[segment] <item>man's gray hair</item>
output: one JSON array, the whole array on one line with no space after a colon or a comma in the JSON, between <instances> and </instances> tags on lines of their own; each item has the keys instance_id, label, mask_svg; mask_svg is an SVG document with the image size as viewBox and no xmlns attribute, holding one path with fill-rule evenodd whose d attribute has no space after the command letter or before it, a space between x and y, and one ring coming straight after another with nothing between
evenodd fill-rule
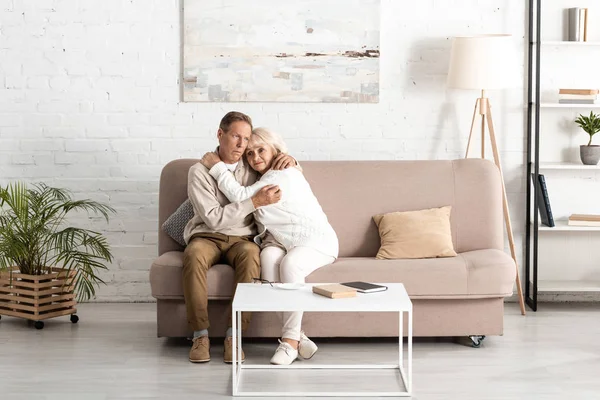
<instances>
[{"instance_id":1,"label":"man's gray hair","mask_svg":"<svg viewBox=\"0 0 600 400\"><path fill-rule=\"evenodd\" d=\"M282 137L278 134L268 129L263 127L253 129L251 140L257 139L272 147L275 151L276 155L280 153L287 154L288 150L286 145Z\"/></svg>"}]
</instances>

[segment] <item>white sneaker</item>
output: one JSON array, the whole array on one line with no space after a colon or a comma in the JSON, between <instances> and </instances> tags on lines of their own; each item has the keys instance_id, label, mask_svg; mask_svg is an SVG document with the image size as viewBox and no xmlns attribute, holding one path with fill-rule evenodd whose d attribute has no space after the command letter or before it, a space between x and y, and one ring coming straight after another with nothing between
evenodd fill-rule
<instances>
[{"instance_id":1,"label":"white sneaker","mask_svg":"<svg viewBox=\"0 0 600 400\"><path fill-rule=\"evenodd\" d=\"M276 365L289 365L298 358L298 350L295 349L289 344L280 340L278 340L280 344L279 345L273 357L271 358L270 363Z\"/></svg>"},{"instance_id":2,"label":"white sneaker","mask_svg":"<svg viewBox=\"0 0 600 400\"><path fill-rule=\"evenodd\" d=\"M305 332L301 332L301 337L299 342L298 351L299 355L304 359L309 359L318 351L318 346L303 333Z\"/></svg>"}]
</instances>

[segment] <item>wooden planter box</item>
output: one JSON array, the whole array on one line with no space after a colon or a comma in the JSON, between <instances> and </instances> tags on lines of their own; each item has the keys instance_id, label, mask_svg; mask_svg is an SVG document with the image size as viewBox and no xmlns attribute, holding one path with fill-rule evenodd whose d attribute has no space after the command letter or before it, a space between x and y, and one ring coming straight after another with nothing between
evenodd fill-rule
<instances>
[{"instance_id":1,"label":"wooden planter box","mask_svg":"<svg viewBox=\"0 0 600 400\"><path fill-rule=\"evenodd\" d=\"M44 328L42 320L77 313L75 295L73 286L76 271L67 272L63 269L53 268L51 273L40 275L31 275L19 273L16 268L12 274L6 272L0 273L0 315L13 316L35 321L38 329ZM71 322L77 322L77 316L72 315Z\"/></svg>"}]
</instances>

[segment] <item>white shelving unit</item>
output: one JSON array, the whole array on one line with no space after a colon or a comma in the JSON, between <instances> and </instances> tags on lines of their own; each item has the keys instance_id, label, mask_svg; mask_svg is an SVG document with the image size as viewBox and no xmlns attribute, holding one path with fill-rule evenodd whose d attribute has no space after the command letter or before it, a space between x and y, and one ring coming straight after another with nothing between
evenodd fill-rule
<instances>
[{"instance_id":1,"label":"white shelving unit","mask_svg":"<svg viewBox=\"0 0 600 400\"><path fill-rule=\"evenodd\" d=\"M567 104L555 103L547 102L545 103L541 103L540 106L542 108L558 108L579 109L583 108L588 109L593 109L600 108L600 104Z\"/></svg>"},{"instance_id":2,"label":"white shelving unit","mask_svg":"<svg viewBox=\"0 0 600 400\"><path fill-rule=\"evenodd\" d=\"M581 46L600 46L600 42L596 41L592 42L588 41L586 42L564 41L542 41L542 46L576 46L574 47Z\"/></svg>"},{"instance_id":3,"label":"white shelving unit","mask_svg":"<svg viewBox=\"0 0 600 400\"><path fill-rule=\"evenodd\" d=\"M591 166L589 165L585 165L580 163L558 162L539 162L539 170L600 170L600 165Z\"/></svg>"},{"instance_id":4,"label":"white shelving unit","mask_svg":"<svg viewBox=\"0 0 600 400\"><path fill-rule=\"evenodd\" d=\"M600 291L600 281L583 281L549 280L545 281L541 279L538 283L538 290L544 292L564 292L568 293L591 292L596 292Z\"/></svg>"},{"instance_id":5,"label":"white shelving unit","mask_svg":"<svg viewBox=\"0 0 600 400\"><path fill-rule=\"evenodd\" d=\"M587 144L586 135L579 136L574 120L578 114L599 113L600 104L558 104L558 92L560 88L585 88L600 89L600 76L593 66L600 57L600 30L588 30L588 41L580 42L558 40L566 31L564 15L567 9L573 7L589 8L593 17L588 23L588 27L596 27L598 22L594 0L563 0L556 2L534 0L530 3L529 74L530 88L528 106L531 124L528 128L528 174L544 174L556 226L550 227L541 224L534 198L535 190L532 178L528 175L528 194L531 207L527 210L530 222L527 231L527 254L525 278L527 303L536 311L538 294L548 293L553 299L557 295L568 293L571 300L573 294L581 293L583 298L600 297L600 226L569 226L566 218L571 214L600 214L600 204L596 209L595 200L586 201L600 193L600 165L590 166L577 162L567 162L579 154L579 145ZM600 143L599 133L594 139L595 145ZM597 185L590 189L588 185Z\"/></svg>"},{"instance_id":6,"label":"white shelving unit","mask_svg":"<svg viewBox=\"0 0 600 400\"><path fill-rule=\"evenodd\" d=\"M567 231L576 232L589 232L600 231L600 226L574 226L568 225L568 221L564 220L555 220L555 227L550 227L540 224L537 230L547 232L563 232Z\"/></svg>"}]
</instances>

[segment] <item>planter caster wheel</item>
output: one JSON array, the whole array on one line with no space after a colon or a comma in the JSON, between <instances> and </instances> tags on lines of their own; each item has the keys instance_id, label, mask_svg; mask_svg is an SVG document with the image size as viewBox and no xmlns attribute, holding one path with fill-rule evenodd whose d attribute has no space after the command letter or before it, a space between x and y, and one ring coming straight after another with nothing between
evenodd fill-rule
<instances>
[{"instance_id":1,"label":"planter caster wheel","mask_svg":"<svg viewBox=\"0 0 600 400\"><path fill-rule=\"evenodd\" d=\"M70 317L70 321L74 324L75 324L79 321L79 317L77 315L73 314Z\"/></svg>"},{"instance_id":2,"label":"planter caster wheel","mask_svg":"<svg viewBox=\"0 0 600 400\"><path fill-rule=\"evenodd\" d=\"M44 322L42 321L35 321L34 323L34 327L39 330L43 329L44 327Z\"/></svg>"},{"instance_id":3,"label":"planter caster wheel","mask_svg":"<svg viewBox=\"0 0 600 400\"><path fill-rule=\"evenodd\" d=\"M469 338L471 342L471 347L475 348L479 348L485 338L485 335L470 335Z\"/></svg>"}]
</instances>

